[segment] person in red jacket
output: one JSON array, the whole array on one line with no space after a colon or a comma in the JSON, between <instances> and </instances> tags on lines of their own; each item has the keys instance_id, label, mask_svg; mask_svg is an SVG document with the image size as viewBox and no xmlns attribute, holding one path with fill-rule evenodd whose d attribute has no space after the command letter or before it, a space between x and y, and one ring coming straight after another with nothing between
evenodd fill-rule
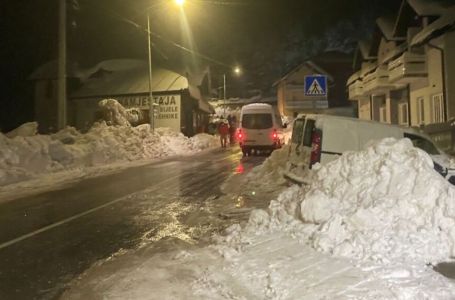
<instances>
[{"instance_id":1,"label":"person in red jacket","mask_svg":"<svg viewBox=\"0 0 455 300\"><path fill-rule=\"evenodd\" d=\"M226 121L224 120L222 120L219 125L218 128L218 132L220 136L221 147L224 148L226 147L229 133L229 127Z\"/></svg>"}]
</instances>

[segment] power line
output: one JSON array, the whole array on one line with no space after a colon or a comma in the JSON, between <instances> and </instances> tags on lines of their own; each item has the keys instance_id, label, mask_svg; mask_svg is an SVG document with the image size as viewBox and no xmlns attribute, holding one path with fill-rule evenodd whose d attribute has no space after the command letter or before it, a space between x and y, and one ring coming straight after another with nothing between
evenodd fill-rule
<instances>
[{"instance_id":1,"label":"power line","mask_svg":"<svg viewBox=\"0 0 455 300\"><path fill-rule=\"evenodd\" d=\"M217 60L207 55L186 47L174 41L167 39L159 34L155 32L151 31L150 34L155 37L181 50L216 64L224 67L233 68L233 66L223 62ZM107 9L103 7L102 10L104 14L109 15L142 31L148 34L147 28L124 16L111 9ZM197 1L204 2L212 2L223 3L227 1L201 0ZM88 5L94 7L98 8L102 8L91 3L85 3ZM152 46L160 52L162 52L155 46L152 42Z\"/></svg>"}]
</instances>

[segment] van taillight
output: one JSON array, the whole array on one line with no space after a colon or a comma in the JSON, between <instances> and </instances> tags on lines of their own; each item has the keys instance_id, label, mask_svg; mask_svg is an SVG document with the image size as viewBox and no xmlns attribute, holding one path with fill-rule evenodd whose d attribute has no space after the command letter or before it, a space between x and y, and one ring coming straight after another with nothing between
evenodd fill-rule
<instances>
[{"instance_id":1,"label":"van taillight","mask_svg":"<svg viewBox=\"0 0 455 300\"><path fill-rule=\"evenodd\" d=\"M316 129L312 131L312 144L310 167L311 168L315 163L320 162L321 154L321 146L322 134L320 130Z\"/></svg>"},{"instance_id":2,"label":"van taillight","mask_svg":"<svg viewBox=\"0 0 455 300\"><path fill-rule=\"evenodd\" d=\"M276 129L274 129L272 135L272 139L275 140L277 139L278 135Z\"/></svg>"},{"instance_id":3,"label":"van taillight","mask_svg":"<svg viewBox=\"0 0 455 300\"><path fill-rule=\"evenodd\" d=\"M238 141L242 141L244 137L243 133L241 129L239 129L237 133L237 135Z\"/></svg>"}]
</instances>

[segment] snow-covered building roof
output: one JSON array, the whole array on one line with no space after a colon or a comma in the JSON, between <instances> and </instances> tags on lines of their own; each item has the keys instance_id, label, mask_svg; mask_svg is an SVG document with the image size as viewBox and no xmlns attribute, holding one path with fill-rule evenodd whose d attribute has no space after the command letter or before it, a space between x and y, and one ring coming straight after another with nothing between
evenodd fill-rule
<instances>
[{"instance_id":1,"label":"snow-covered building roof","mask_svg":"<svg viewBox=\"0 0 455 300\"><path fill-rule=\"evenodd\" d=\"M103 62L92 68L86 72L86 78L82 87L71 95L72 98L82 98L96 96L104 96L130 94L149 93L149 80L148 67L146 62L131 60L116 60L112 61ZM158 92L177 91L190 88L187 78L173 71L162 68L152 68L152 92ZM194 95L196 99L201 95Z\"/></svg>"},{"instance_id":2,"label":"snow-covered building roof","mask_svg":"<svg viewBox=\"0 0 455 300\"><path fill-rule=\"evenodd\" d=\"M58 60L52 60L42 65L33 71L31 75L27 78L30 80L41 80L58 79ZM81 78L85 73L76 63L68 62L67 67L66 74L68 78Z\"/></svg>"},{"instance_id":3,"label":"snow-covered building roof","mask_svg":"<svg viewBox=\"0 0 455 300\"><path fill-rule=\"evenodd\" d=\"M411 46L420 45L428 40L432 37L451 29L455 29L455 5L445 10L444 14L435 21L421 30L419 33L414 36L411 42Z\"/></svg>"},{"instance_id":4,"label":"snow-covered building roof","mask_svg":"<svg viewBox=\"0 0 455 300\"><path fill-rule=\"evenodd\" d=\"M404 38L400 37L395 37L394 34L394 29L396 21L395 17L388 16L386 17L381 17L377 18L376 22L377 24L384 36L388 41L397 40L401 40Z\"/></svg>"},{"instance_id":5,"label":"snow-covered building roof","mask_svg":"<svg viewBox=\"0 0 455 300\"><path fill-rule=\"evenodd\" d=\"M372 56L370 55L370 51L372 46L372 42L368 40L362 40L358 42L358 47L363 58L364 59L376 59L376 56Z\"/></svg>"},{"instance_id":6,"label":"snow-covered building roof","mask_svg":"<svg viewBox=\"0 0 455 300\"><path fill-rule=\"evenodd\" d=\"M419 16L439 16L443 15L447 8L451 5L453 5L453 0L406 0L409 4L415 11Z\"/></svg>"},{"instance_id":7,"label":"snow-covered building roof","mask_svg":"<svg viewBox=\"0 0 455 300\"><path fill-rule=\"evenodd\" d=\"M405 37L407 33L408 27L421 27L421 22L419 17L437 17L443 15L450 6L454 4L453 0L403 0L399 9L397 17L395 23L393 31L393 36L396 38L401 37Z\"/></svg>"},{"instance_id":8,"label":"snow-covered building roof","mask_svg":"<svg viewBox=\"0 0 455 300\"><path fill-rule=\"evenodd\" d=\"M145 94L149 93L149 74L147 62L139 60L129 59L115 59L101 62L95 66L84 71L81 77L83 83L82 87L71 94L70 96L75 99L93 97L110 97L122 95L139 94ZM168 69L157 67L152 68L152 92L159 93L185 90L187 89L191 97L198 101L200 109L209 113L213 113L214 109L205 101L199 89L196 85L190 83L187 77Z\"/></svg>"},{"instance_id":9,"label":"snow-covered building roof","mask_svg":"<svg viewBox=\"0 0 455 300\"><path fill-rule=\"evenodd\" d=\"M281 78L276 81L272 86L277 86L281 82L287 80L291 76L296 73L300 71L302 67L307 67L311 69L316 73L326 75L330 82L334 82L334 77L333 73L337 71L338 66L332 67L335 65L342 63L346 63L350 64L352 62L352 58L350 55L337 51L329 51L320 54L312 58L306 60L295 67L288 72Z\"/></svg>"}]
</instances>

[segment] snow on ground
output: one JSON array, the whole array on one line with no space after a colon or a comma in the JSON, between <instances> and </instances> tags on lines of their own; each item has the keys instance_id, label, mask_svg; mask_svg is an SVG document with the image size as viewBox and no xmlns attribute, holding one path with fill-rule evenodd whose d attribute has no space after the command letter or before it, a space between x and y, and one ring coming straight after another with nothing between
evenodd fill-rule
<instances>
[{"instance_id":1,"label":"snow on ground","mask_svg":"<svg viewBox=\"0 0 455 300\"><path fill-rule=\"evenodd\" d=\"M64 299L97 298L120 299L455 299L455 282L433 271L432 264L449 259L454 255L455 229L455 189L433 170L431 160L425 152L413 147L409 140L386 139L372 145L363 151L346 153L341 158L326 165L316 167L309 186L300 187L295 185L286 189L264 210L253 210L248 221L243 227L238 224L228 227L225 234L214 238L214 245L202 248L170 247L176 251L157 254L145 249L107 262L91 270L65 295ZM253 172L249 180L263 181L264 186L281 176L271 166L282 168L286 158L285 149L275 152L265 163Z\"/></svg>"},{"instance_id":2,"label":"snow on ground","mask_svg":"<svg viewBox=\"0 0 455 300\"><path fill-rule=\"evenodd\" d=\"M83 134L70 127L51 135L36 135L37 123L31 123L25 124L7 136L0 133L0 187L37 178L41 176L58 173L60 177L72 177L84 174L94 167L103 167L109 164L117 164L124 162L142 161L162 157L168 157L174 155L189 155L208 148L217 147L219 143L218 138L207 134L199 134L191 138L186 137L167 128L158 128L152 133L148 124L140 125L136 127L126 126L108 126L103 122L94 125L87 133Z\"/></svg>"}]
</instances>

